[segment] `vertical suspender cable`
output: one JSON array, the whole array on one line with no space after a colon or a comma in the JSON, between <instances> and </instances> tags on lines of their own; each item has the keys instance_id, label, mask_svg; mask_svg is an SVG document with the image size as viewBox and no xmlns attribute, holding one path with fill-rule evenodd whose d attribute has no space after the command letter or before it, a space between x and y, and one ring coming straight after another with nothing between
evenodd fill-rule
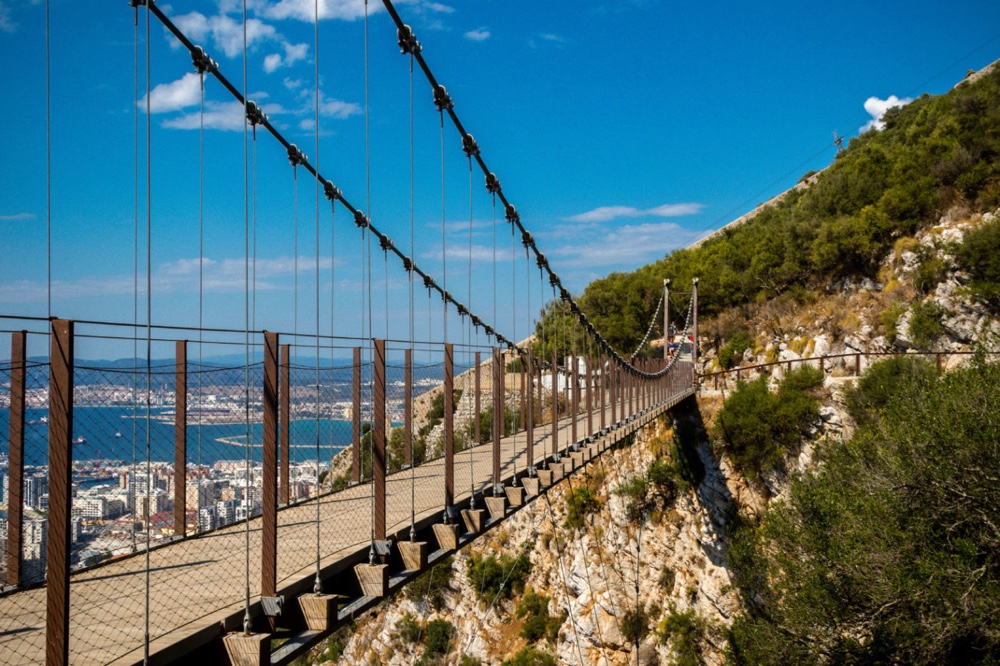
<instances>
[{"instance_id":1,"label":"vertical suspender cable","mask_svg":"<svg viewBox=\"0 0 1000 666\"><path fill-rule=\"evenodd\" d=\"M204 128L205 92L205 71L200 69L200 112L199 135L199 277L198 326L199 370L197 375L199 403L202 399L203 363L204 292ZM202 461L202 417L199 412L197 431L197 463L200 472ZM197 500L198 519L196 523L196 532L201 531L201 495L200 488L196 495Z\"/></svg>"},{"instance_id":2,"label":"vertical suspender cable","mask_svg":"<svg viewBox=\"0 0 1000 666\"><path fill-rule=\"evenodd\" d=\"M46 113L46 217L47 279L47 316L51 321L52 315L52 227L51 194L52 190L51 183L51 67L50 44L50 2L46 0L45 7L45 59Z\"/></svg>"},{"instance_id":3,"label":"vertical suspender cable","mask_svg":"<svg viewBox=\"0 0 1000 666\"><path fill-rule=\"evenodd\" d=\"M369 59L368 0L364 2L364 78L365 100L365 152L366 174L366 197L368 214L371 215L371 171L370 126L369 73ZM369 456L371 490L370 495L370 536L369 564L373 564L375 556L375 495L374 472L374 372L369 371L370 380L369 398L371 405L371 420L369 424ZM368 333L365 346L369 349L369 357L374 365L372 302L371 249L371 230L366 226L364 235L366 260L368 301L367 305Z\"/></svg>"},{"instance_id":4,"label":"vertical suspender cable","mask_svg":"<svg viewBox=\"0 0 1000 666\"><path fill-rule=\"evenodd\" d=\"M414 149L413 76L413 51L409 55L409 132L410 154L410 253L411 261L415 254L415 222ZM415 471L416 461L413 452L412 413L407 426L411 429L405 435L410 443L410 473L411 511L410 540L414 542L416 538L415 523ZM409 287L409 344L411 352L411 365L412 363L412 350L414 345L415 331L414 271L410 269L408 273ZM412 386L406 388L410 393L404 397L412 409Z\"/></svg>"},{"instance_id":5,"label":"vertical suspender cable","mask_svg":"<svg viewBox=\"0 0 1000 666\"><path fill-rule=\"evenodd\" d=\"M150 549L152 504L151 439L151 392L152 388L151 369L151 141L150 74L151 70L150 37L150 11L147 3L145 33L146 65L146 251L146 429L145 437L146 451L146 538L145 561L145 617L144 640L144 664L149 662L150 626Z\"/></svg>"},{"instance_id":6,"label":"vertical suspender cable","mask_svg":"<svg viewBox=\"0 0 1000 666\"><path fill-rule=\"evenodd\" d=\"M251 627L250 606L250 519L252 508L250 497L251 474L250 469L251 428L250 417L250 246L250 225L248 180L249 142L249 134L246 119L243 126L244 224L244 248L245 252L244 269L244 308L245 358L244 381L245 400L244 409L246 439L245 444L245 485L244 489L245 525L245 603L243 623L244 634L249 636ZM247 90L247 0L242 1L243 36L243 99L246 100Z\"/></svg>"},{"instance_id":7,"label":"vertical suspender cable","mask_svg":"<svg viewBox=\"0 0 1000 666\"><path fill-rule=\"evenodd\" d=\"M511 232L511 284L512 306L512 319L511 336L517 345L517 332L516 281L515 227L513 221L510 222ZM512 430L513 434L512 450L513 470L511 485L516 487L517 479L517 427L518 401L515 399L515 405ZM525 359L521 357L515 357L519 359L520 369L522 373L526 370Z\"/></svg>"},{"instance_id":8,"label":"vertical suspender cable","mask_svg":"<svg viewBox=\"0 0 1000 666\"><path fill-rule=\"evenodd\" d=\"M528 318L528 338L529 340L534 332L532 326L533 314L531 308L531 287L530 272L531 272L529 251L527 243L525 244L526 272L526 306ZM531 432L533 437L534 429L534 418L535 408L533 400L528 399L526 403L532 406L528 411L527 418L531 420L532 426ZM533 375L527 375L525 385L529 395L525 398L532 398L533 384ZM533 476L535 471L533 455L526 463L529 477ZM532 346L529 342L527 346L530 355ZM527 372L527 365L522 369ZM534 370L534 363L532 363L532 370ZM534 447L532 441L532 452Z\"/></svg>"},{"instance_id":9,"label":"vertical suspender cable","mask_svg":"<svg viewBox=\"0 0 1000 666\"><path fill-rule=\"evenodd\" d=\"M321 427L320 410L320 251L320 192L319 179L315 179L315 257L316 261L315 274L315 362L316 366L315 379L316 390L315 421L316 481L316 504L315 508L316 528L316 571L313 590L316 595L321 594L322 586L320 574L321 562L320 542L321 538L320 524L321 514L320 507L321 499L319 478L320 458L320 431ZM314 102L314 131L315 167L318 173L320 168L319 123L319 99L320 91L319 64L319 29L318 0L314 0L314 75L315 79Z\"/></svg>"},{"instance_id":10,"label":"vertical suspender cable","mask_svg":"<svg viewBox=\"0 0 1000 666\"><path fill-rule=\"evenodd\" d=\"M133 200L134 210L133 228L134 232L133 247L133 262L134 266L133 283L133 363L131 400L132 406L132 461L128 487L130 502L130 508L134 513L136 509L136 495L135 491L137 468L138 404L137 400L138 386L138 341L137 328L139 324L138 305L139 235L139 107L136 103L134 115L134 184ZM134 11L134 98L139 100L138 5L133 3ZM131 544L131 552L135 553L137 549L136 540L135 520L133 519L130 526Z\"/></svg>"},{"instance_id":11,"label":"vertical suspender cable","mask_svg":"<svg viewBox=\"0 0 1000 666\"><path fill-rule=\"evenodd\" d=\"M469 207L468 248L468 267L467 282L468 286L466 307L471 307L472 281L473 218L474 214L474 192L472 158L472 152L467 153L469 172ZM469 506L470 510L475 510L475 490L474 457L471 452L472 444L475 439L470 432L467 442L470 476L470 501ZM470 367L474 365L475 356L471 348L472 340L472 320L469 316L469 342L470 348L467 348L467 360ZM479 416L477 413L474 420L474 427L479 428ZM462 316L462 331L464 340L465 334L465 317ZM467 375L466 384L466 390L471 379L473 375ZM479 372L477 367L474 372Z\"/></svg>"}]
</instances>

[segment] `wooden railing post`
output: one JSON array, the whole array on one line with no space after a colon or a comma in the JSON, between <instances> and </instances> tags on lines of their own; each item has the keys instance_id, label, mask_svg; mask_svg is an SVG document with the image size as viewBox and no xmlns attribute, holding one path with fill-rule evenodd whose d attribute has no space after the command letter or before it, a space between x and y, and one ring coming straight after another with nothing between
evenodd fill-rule
<instances>
[{"instance_id":1,"label":"wooden railing post","mask_svg":"<svg viewBox=\"0 0 1000 666\"><path fill-rule=\"evenodd\" d=\"M481 352L475 352L475 366L474 377L475 385L473 443L481 444L481 434L480 430L481 426Z\"/></svg>"},{"instance_id":2,"label":"wooden railing post","mask_svg":"<svg viewBox=\"0 0 1000 666\"><path fill-rule=\"evenodd\" d=\"M361 429L361 347L355 347L353 351L352 412L352 471L351 480L354 485L361 482L361 453L360 449Z\"/></svg>"},{"instance_id":3,"label":"wooden railing post","mask_svg":"<svg viewBox=\"0 0 1000 666\"><path fill-rule=\"evenodd\" d=\"M453 383L454 363L453 345L445 342L444 349L445 353L444 366L444 424L445 492L444 503L446 520L449 521L456 517L454 510L454 449L453 445L454 425L453 403L454 399Z\"/></svg>"},{"instance_id":4,"label":"wooden railing post","mask_svg":"<svg viewBox=\"0 0 1000 666\"><path fill-rule=\"evenodd\" d=\"M529 471L529 476L532 475L535 466L534 453L534 394L533 387L534 367L533 356L529 348L526 357L527 361L526 372L528 384L526 392L527 403L526 408L526 437L527 441L526 446L527 464Z\"/></svg>"},{"instance_id":5,"label":"wooden railing post","mask_svg":"<svg viewBox=\"0 0 1000 666\"><path fill-rule=\"evenodd\" d=\"M606 427L606 415L605 415L607 400L606 392L608 387L606 363L606 358L602 354L599 358L600 366L600 428L603 432Z\"/></svg>"},{"instance_id":6,"label":"wooden railing post","mask_svg":"<svg viewBox=\"0 0 1000 666\"><path fill-rule=\"evenodd\" d=\"M8 508L7 515L8 519L6 561L6 585L18 587L21 583L21 566L23 558L23 490L26 378L26 353L27 331L19 331L12 334L11 355L9 430Z\"/></svg>"},{"instance_id":7,"label":"wooden railing post","mask_svg":"<svg viewBox=\"0 0 1000 666\"><path fill-rule=\"evenodd\" d=\"M860 376L861 372L861 357L860 353L855 354L855 376Z\"/></svg>"},{"instance_id":8,"label":"wooden railing post","mask_svg":"<svg viewBox=\"0 0 1000 666\"><path fill-rule=\"evenodd\" d=\"M551 440L551 454L554 461L558 452L558 423L559 419L558 400L559 396L558 377L557 352L553 348L552 357L551 375L552 377L552 407L551 411L552 417L551 431L552 435Z\"/></svg>"},{"instance_id":9,"label":"wooden railing post","mask_svg":"<svg viewBox=\"0 0 1000 666\"><path fill-rule=\"evenodd\" d=\"M374 359L373 434L373 491L374 505L373 526L374 540L379 541L386 541L386 460L385 456L386 446L386 371L385 340L374 339Z\"/></svg>"},{"instance_id":10,"label":"wooden railing post","mask_svg":"<svg viewBox=\"0 0 1000 666\"><path fill-rule=\"evenodd\" d=\"M492 470L493 494L498 495L503 492L500 480L500 443L504 432L505 418L504 383L503 373L504 369L502 351L498 348L493 348L492 375L493 397L492 438Z\"/></svg>"},{"instance_id":11,"label":"wooden railing post","mask_svg":"<svg viewBox=\"0 0 1000 666\"><path fill-rule=\"evenodd\" d=\"M174 535L182 538L186 536L187 454L187 341L175 341L175 413L174 436L175 451L174 464Z\"/></svg>"},{"instance_id":12,"label":"wooden railing post","mask_svg":"<svg viewBox=\"0 0 1000 666\"><path fill-rule=\"evenodd\" d=\"M71 531L70 517L71 511L74 344L74 324L69 320L52 319L51 332L48 441L49 494L47 537L46 588L46 617L45 621L46 651L46 666L59 666L69 663L69 615Z\"/></svg>"},{"instance_id":13,"label":"wooden railing post","mask_svg":"<svg viewBox=\"0 0 1000 666\"><path fill-rule=\"evenodd\" d=\"M592 385L593 381L592 370L592 358L588 357L586 360L586 395L585 399L587 415L587 438L593 436L593 406Z\"/></svg>"},{"instance_id":14,"label":"wooden railing post","mask_svg":"<svg viewBox=\"0 0 1000 666\"><path fill-rule=\"evenodd\" d=\"M277 333L264 331L264 349L262 461L261 576L261 597L276 597L277 569L277 531L278 439L279 341ZM246 499L248 506L248 521L251 514L251 496L248 492Z\"/></svg>"},{"instance_id":15,"label":"wooden railing post","mask_svg":"<svg viewBox=\"0 0 1000 666\"><path fill-rule=\"evenodd\" d=\"M280 494L279 501L281 505L288 505L290 501L290 485L289 470L291 429L290 424L290 360L291 351L289 344L279 345L280 360L278 372L279 376L278 390L279 412L279 459L280 469L279 490ZM317 496L321 491L317 484Z\"/></svg>"},{"instance_id":16,"label":"wooden railing post","mask_svg":"<svg viewBox=\"0 0 1000 666\"><path fill-rule=\"evenodd\" d=\"M404 393L404 436L405 464L408 466L414 466L412 440L413 429L412 408L412 349L406 349L404 359Z\"/></svg>"},{"instance_id":17,"label":"wooden railing post","mask_svg":"<svg viewBox=\"0 0 1000 666\"><path fill-rule=\"evenodd\" d=\"M615 367L611 367L608 372L609 396L611 407L611 423L615 424L619 421L617 414L617 405L618 399L616 390L618 382L618 369Z\"/></svg>"},{"instance_id":18,"label":"wooden railing post","mask_svg":"<svg viewBox=\"0 0 1000 666\"><path fill-rule=\"evenodd\" d=\"M577 355L573 354L571 358L572 367L569 376L571 382L570 399L572 403L572 407L570 411L571 419L571 443L575 450L578 441L577 422L578 418L579 396L578 367Z\"/></svg>"}]
</instances>

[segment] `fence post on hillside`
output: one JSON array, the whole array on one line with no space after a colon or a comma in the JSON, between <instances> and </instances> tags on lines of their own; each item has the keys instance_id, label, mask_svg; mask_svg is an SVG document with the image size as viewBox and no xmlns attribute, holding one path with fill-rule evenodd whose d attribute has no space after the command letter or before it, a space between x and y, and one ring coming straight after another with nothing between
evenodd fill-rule
<instances>
[{"instance_id":1,"label":"fence post on hillside","mask_svg":"<svg viewBox=\"0 0 1000 666\"><path fill-rule=\"evenodd\" d=\"M261 597L276 597L277 567L277 494L278 476L277 472L278 454L278 403L279 381L278 375L279 355L279 339L277 333L264 331L263 378L262 470L261 559ZM248 503L248 521L252 511L252 503L249 493L245 498Z\"/></svg>"},{"instance_id":2,"label":"fence post on hillside","mask_svg":"<svg viewBox=\"0 0 1000 666\"><path fill-rule=\"evenodd\" d=\"M24 440L26 393L26 353L27 331L16 331L12 335L10 360L11 364L10 387L9 432L8 507L8 524L6 560L6 586L21 586L21 577L23 526L23 494Z\"/></svg>"},{"instance_id":3,"label":"fence post on hillside","mask_svg":"<svg viewBox=\"0 0 1000 666\"><path fill-rule=\"evenodd\" d=\"M187 481L186 455L187 446L187 341L175 341L175 390L174 457L174 537L186 537Z\"/></svg>"},{"instance_id":4,"label":"fence post on hillside","mask_svg":"<svg viewBox=\"0 0 1000 666\"><path fill-rule=\"evenodd\" d=\"M451 522L457 515L454 509L454 454L453 445L454 423L453 406L454 398L453 385L454 363L453 345L445 342L444 377L443 389L444 393L444 434L445 486L444 509L446 522Z\"/></svg>"},{"instance_id":5,"label":"fence post on hillside","mask_svg":"<svg viewBox=\"0 0 1000 666\"><path fill-rule=\"evenodd\" d=\"M942 368L942 354L940 353L936 353L935 355L936 359L936 363L937 371L940 375Z\"/></svg>"},{"instance_id":6,"label":"fence post on hillside","mask_svg":"<svg viewBox=\"0 0 1000 666\"><path fill-rule=\"evenodd\" d=\"M384 542L386 537L386 375L385 340L374 339L374 363L373 372L374 376L373 417L373 489L374 505L373 526L374 540Z\"/></svg>"},{"instance_id":7,"label":"fence post on hillside","mask_svg":"<svg viewBox=\"0 0 1000 666\"><path fill-rule=\"evenodd\" d=\"M475 352L475 364L474 379L475 383L474 410L474 424L472 441L476 444L481 444L481 434L480 430L481 426L481 352Z\"/></svg>"},{"instance_id":8,"label":"fence post on hillside","mask_svg":"<svg viewBox=\"0 0 1000 666\"><path fill-rule=\"evenodd\" d=\"M855 354L855 376L860 376L861 372L861 357L860 353Z\"/></svg>"},{"instance_id":9,"label":"fence post on hillside","mask_svg":"<svg viewBox=\"0 0 1000 666\"><path fill-rule=\"evenodd\" d=\"M49 505L47 535L45 638L46 644L46 666L58 666L69 663L69 615L71 531L70 523L72 470L74 341L74 324L70 320L52 319L51 328L48 445L49 477Z\"/></svg>"},{"instance_id":10,"label":"fence post on hillside","mask_svg":"<svg viewBox=\"0 0 1000 666\"><path fill-rule=\"evenodd\" d=\"M360 450L361 428L361 348L356 346L353 350L352 387L352 464L351 481L352 485L360 483L361 477L361 454Z\"/></svg>"},{"instance_id":11,"label":"fence post on hillside","mask_svg":"<svg viewBox=\"0 0 1000 666\"><path fill-rule=\"evenodd\" d=\"M406 349L404 353L404 446L405 464L411 468L414 464L413 456L412 437L413 424L412 417L412 349Z\"/></svg>"},{"instance_id":12,"label":"fence post on hillside","mask_svg":"<svg viewBox=\"0 0 1000 666\"><path fill-rule=\"evenodd\" d=\"M279 503L287 506L290 502L290 484L289 471L290 449L290 359L291 353L290 344L284 344L279 346L280 353L278 398L279 402L279 449L280 471L279 488L280 492ZM317 482L317 497L321 490ZM334 479L330 478L331 484Z\"/></svg>"},{"instance_id":13,"label":"fence post on hillside","mask_svg":"<svg viewBox=\"0 0 1000 666\"><path fill-rule=\"evenodd\" d=\"M500 481L500 444L505 428L505 403L504 399L503 358L500 348L493 348L492 374L493 398L492 435L492 469L493 495L497 496L503 493Z\"/></svg>"}]
</instances>

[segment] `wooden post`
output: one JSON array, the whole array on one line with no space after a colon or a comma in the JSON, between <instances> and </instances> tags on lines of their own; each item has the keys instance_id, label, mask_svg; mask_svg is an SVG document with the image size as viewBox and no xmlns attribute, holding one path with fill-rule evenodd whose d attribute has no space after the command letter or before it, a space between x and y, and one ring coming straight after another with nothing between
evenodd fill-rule
<instances>
[{"instance_id":1,"label":"wooden post","mask_svg":"<svg viewBox=\"0 0 1000 666\"><path fill-rule=\"evenodd\" d=\"M290 442L291 429L290 424L290 344L280 345L279 388L279 408L280 478L279 482L280 496L279 500L282 505L290 504L290 481L289 476ZM319 487L317 487L317 497L319 494Z\"/></svg>"},{"instance_id":2,"label":"wooden post","mask_svg":"<svg viewBox=\"0 0 1000 666\"><path fill-rule=\"evenodd\" d=\"M692 314L693 321L692 326L692 374L691 378L692 386L696 386L698 379L697 361L698 359L698 288L699 278L693 278L692 289L692 299L693 301Z\"/></svg>"},{"instance_id":3,"label":"wooden post","mask_svg":"<svg viewBox=\"0 0 1000 666\"><path fill-rule=\"evenodd\" d=\"M860 376L861 372L861 357L860 353L855 355L855 376Z\"/></svg>"},{"instance_id":4,"label":"wooden post","mask_svg":"<svg viewBox=\"0 0 1000 666\"><path fill-rule=\"evenodd\" d=\"M27 331L19 331L12 334L11 352L10 399L9 424L8 515L6 565L6 585L18 587L21 583L21 565L23 557L22 541L23 537L23 481L24 459L24 437L26 394L26 353Z\"/></svg>"},{"instance_id":5,"label":"wooden post","mask_svg":"<svg viewBox=\"0 0 1000 666\"><path fill-rule=\"evenodd\" d=\"M526 394L527 403L526 434L527 443L526 447L527 463L529 470L533 469L535 464L534 455L534 411L533 388L534 366L533 357L530 349L527 353L526 370L528 384Z\"/></svg>"},{"instance_id":6,"label":"wooden post","mask_svg":"<svg viewBox=\"0 0 1000 666\"><path fill-rule=\"evenodd\" d=\"M481 443L481 435L480 431L481 427L481 352L475 352L475 367L474 376L475 380L474 415L473 442L477 444Z\"/></svg>"},{"instance_id":7,"label":"wooden post","mask_svg":"<svg viewBox=\"0 0 1000 666\"><path fill-rule=\"evenodd\" d=\"M577 358L574 352L571 358L572 367L568 377L571 382L571 389L569 393L572 406L570 411L571 419L571 444L575 447L578 440L577 426L579 401L578 368Z\"/></svg>"},{"instance_id":8,"label":"wooden post","mask_svg":"<svg viewBox=\"0 0 1000 666\"><path fill-rule=\"evenodd\" d=\"M608 384L607 381L607 376L606 359L602 354L599 358L600 364L600 428L602 432L606 427L606 418L605 414L606 410L606 392Z\"/></svg>"},{"instance_id":9,"label":"wooden post","mask_svg":"<svg viewBox=\"0 0 1000 666\"><path fill-rule=\"evenodd\" d=\"M48 428L49 494L47 537L46 602L45 632L46 636L46 666L59 666L69 663L69 584L71 541L71 509L74 342L74 326L72 321L53 319L51 325L49 420Z\"/></svg>"},{"instance_id":10,"label":"wooden post","mask_svg":"<svg viewBox=\"0 0 1000 666\"><path fill-rule=\"evenodd\" d=\"M404 389L405 393L404 398L404 436L405 464L408 466L414 466L412 442L413 427L412 412L412 349L406 349L404 359Z\"/></svg>"},{"instance_id":11,"label":"wooden post","mask_svg":"<svg viewBox=\"0 0 1000 666\"><path fill-rule=\"evenodd\" d=\"M454 455L453 444L454 426L453 403L454 399L453 384L454 362L453 347L452 343L445 343L444 348L445 353L444 368L444 415L445 483L445 492L444 503L446 515L449 520L453 517L454 491Z\"/></svg>"},{"instance_id":12,"label":"wooden post","mask_svg":"<svg viewBox=\"0 0 1000 666\"><path fill-rule=\"evenodd\" d=\"M593 426L593 405L592 386L593 382L592 369L592 360L589 356L586 360L586 400L587 422L587 438L591 437L594 431Z\"/></svg>"},{"instance_id":13,"label":"wooden post","mask_svg":"<svg viewBox=\"0 0 1000 666\"><path fill-rule=\"evenodd\" d=\"M664 279L663 284L663 358L665 361L669 360L669 342L670 338L669 329L669 291L670 279Z\"/></svg>"},{"instance_id":14,"label":"wooden post","mask_svg":"<svg viewBox=\"0 0 1000 666\"><path fill-rule=\"evenodd\" d=\"M355 347L353 351L353 379L352 402L352 474L351 479L354 484L360 483L361 477L361 453L360 449L361 429L361 347Z\"/></svg>"},{"instance_id":15,"label":"wooden post","mask_svg":"<svg viewBox=\"0 0 1000 666\"><path fill-rule=\"evenodd\" d=\"M175 341L175 413L174 436L175 451L174 468L174 535L180 537L186 537L186 481L187 471L186 467L187 431L187 345L186 341Z\"/></svg>"},{"instance_id":16,"label":"wooden post","mask_svg":"<svg viewBox=\"0 0 1000 666\"><path fill-rule=\"evenodd\" d=\"M611 405L611 423L615 425L618 421L617 410L617 404L618 400L617 395L616 386L618 378L618 369L616 368L609 368L608 376L609 390L609 397Z\"/></svg>"},{"instance_id":17,"label":"wooden post","mask_svg":"<svg viewBox=\"0 0 1000 666\"><path fill-rule=\"evenodd\" d=\"M262 464L261 573L261 597L276 597L277 567L277 540L278 430L278 400L279 382L278 378L279 346L278 333L264 331L263 422ZM249 492L246 498L248 505L248 521L250 513L250 497Z\"/></svg>"},{"instance_id":18,"label":"wooden post","mask_svg":"<svg viewBox=\"0 0 1000 666\"><path fill-rule=\"evenodd\" d=\"M499 495L501 486L500 481L500 444L505 428L505 403L504 399L503 358L500 348L493 348L492 374L493 390L492 444L492 475L494 495Z\"/></svg>"},{"instance_id":19,"label":"wooden post","mask_svg":"<svg viewBox=\"0 0 1000 666\"><path fill-rule=\"evenodd\" d=\"M385 457L386 445L386 371L385 340L377 339L374 342L374 393L373 400L374 406L373 429L373 482L374 510L373 523L374 539L378 541L386 541L386 461Z\"/></svg>"},{"instance_id":20,"label":"wooden post","mask_svg":"<svg viewBox=\"0 0 1000 666\"><path fill-rule=\"evenodd\" d=\"M554 460L558 450L558 422L559 418L558 405L559 392L558 383L558 376L557 353L553 348L551 373L552 379L552 397L551 452Z\"/></svg>"}]
</instances>

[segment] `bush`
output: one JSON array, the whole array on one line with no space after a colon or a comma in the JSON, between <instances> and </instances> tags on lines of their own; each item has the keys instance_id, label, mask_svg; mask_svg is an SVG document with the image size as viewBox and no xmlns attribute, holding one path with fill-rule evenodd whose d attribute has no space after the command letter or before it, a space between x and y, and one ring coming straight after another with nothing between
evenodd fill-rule
<instances>
[{"instance_id":1,"label":"bush","mask_svg":"<svg viewBox=\"0 0 1000 666\"><path fill-rule=\"evenodd\" d=\"M572 489L566 495L567 516L564 524L565 528L577 530L584 528L586 517L592 513L600 509L600 503L592 491L588 487L581 486Z\"/></svg>"},{"instance_id":2,"label":"bush","mask_svg":"<svg viewBox=\"0 0 1000 666\"><path fill-rule=\"evenodd\" d=\"M450 650L451 637L455 627L449 622L442 619L437 619L427 622L425 629L426 637L426 650L425 655L446 655Z\"/></svg>"},{"instance_id":3,"label":"bush","mask_svg":"<svg viewBox=\"0 0 1000 666\"><path fill-rule=\"evenodd\" d=\"M936 369L924 359L913 355L892 356L873 364L867 369L854 387L848 386L845 390L845 396L848 412L859 426L867 425L873 422L893 397L905 393L922 391L937 378Z\"/></svg>"},{"instance_id":4,"label":"bush","mask_svg":"<svg viewBox=\"0 0 1000 666\"><path fill-rule=\"evenodd\" d=\"M639 643L648 635L650 618L645 608L639 608L638 610L632 609L627 609L619 619L619 628L621 635L631 642Z\"/></svg>"},{"instance_id":5,"label":"bush","mask_svg":"<svg viewBox=\"0 0 1000 666\"><path fill-rule=\"evenodd\" d=\"M627 480L615 490L615 494L624 498L625 502L625 510L628 518L632 521L638 521L642 519L643 514L649 507L649 485L646 479L641 476L633 476Z\"/></svg>"},{"instance_id":6,"label":"bush","mask_svg":"<svg viewBox=\"0 0 1000 666\"><path fill-rule=\"evenodd\" d=\"M944 333L941 321L945 312L938 305L932 302L924 302L913 307L909 323L909 331L910 339L917 348L926 348Z\"/></svg>"},{"instance_id":7,"label":"bush","mask_svg":"<svg viewBox=\"0 0 1000 666\"><path fill-rule=\"evenodd\" d=\"M737 332L730 340L728 344L719 351L719 364L722 369L727 370L740 364L744 352L748 349L753 349L755 342L753 338L748 334L744 332Z\"/></svg>"},{"instance_id":8,"label":"bush","mask_svg":"<svg viewBox=\"0 0 1000 666\"><path fill-rule=\"evenodd\" d=\"M665 595L669 595L673 590L675 583L676 575L674 571L667 566L663 566L658 581L659 586Z\"/></svg>"},{"instance_id":9,"label":"bush","mask_svg":"<svg viewBox=\"0 0 1000 666\"><path fill-rule=\"evenodd\" d=\"M956 254L960 267L969 272L972 278L970 289L977 298L995 307L1000 306L1000 246L1000 221L996 220L966 234Z\"/></svg>"},{"instance_id":10,"label":"bush","mask_svg":"<svg viewBox=\"0 0 1000 666\"><path fill-rule=\"evenodd\" d=\"M536 648L529 646L521 650L511 657L502 662L502 666L557 666L557 662L551 655Z\"/></svg>"},{"instance_id":11,"label":"bush","mask_svg":"<svg viewBox=\"0 0 1000 666\"><path fill-rule=\"evenodd\" d=\"M525 619L520 636L532 643L546 637L550 643L554 643L558 635L559 629L569 615L564 612L559 616L551 616L548 610L550 599L529 590L524 596L516 612L516 619Z\"/></svg>"},{"instance_id":12,"label":"bush","mask_svg":"<svg viewBox=\"0 0 1000 666\"><path fill-rule=\"evenodd\" d=\"M496 599L508 599L523 592L525 583L531 569L531 564L526 554L520 553L514 558L505 553L484 555L480 553L473 553L467 560L467 577L470 584L476 591L480 600L491 604Z\"/></svg>"},{"instance_id":13,"label":"bush","mask_svg":"<svg viewBox=\"0 0 1000 666\"><path fill-rule=\"evenodd\" d=\"M453 573L453 558L450 556L435 564L429 569L418 576L405 586L405 597L417 603L428 603L433 610L441 610L446 602L446 595L453 591L451 584Z\"/></svg>"},{"instance_id":14,"label":"bush","mask_svg":"<svg viewBox=\"0 0 1000 666\"><path fill-rule=\"evenodd\" d=\"M657 635L661 643L669 646L673 653L674 659L675 666L699 666L705 663L701 645L705 629L705 621L698 617L693 608L681 613L673 612L665 617L658 626Z\"/></svg>"},{"instance_id":15,"label":"bush","mask_svg":"<svg viewBox=\"0 0 1000 666\"><path fill-rule=\"evenodd\" d=\"M736 466L751 478L756 478L761 472L774 469L781 465L785 455L796 449L807 434L810 427L819 417L818 400L808 393L822 382L822 372L815 368L806 365L786 375L775 394L769 390L766 376L749 383L740 383L727 400L718 414L718 432Z\"/></svg>"},{"instance_id":16,"label":"bush","mask_svg":"<svg viewBox=\"0 0 1000 666\"><path fill-rule=\"evenodd\" d=\"M410 613L406 612L404 617L397 621L395 625L396 635L402 640L407 643L415 643L419 641L421 637L423 629L418 619Z\"/></svg>"},{"instance_id":17,"label":"bush","mask_svg":"<svg viewBox=\"0 0 1000 666\"><path fill-rule=\"evenodd\" d=\"M850 442L828 442L823 468L794 480L787 500L773 503L759 523L744 524L733 531L729 555L735 581L748 603L746 613L734 619L727 656L732 664L1000 664L1000 636L995 629L1000 603L1000 537L993 517L1000 515L1000 489L995 478L1000 465L1000 419L1000 367L976 361L972 368L956 370L935 381L882 382L871 392L881 407L869 414L870 423L856 431Z\"/></svg>"}]
</instances>

